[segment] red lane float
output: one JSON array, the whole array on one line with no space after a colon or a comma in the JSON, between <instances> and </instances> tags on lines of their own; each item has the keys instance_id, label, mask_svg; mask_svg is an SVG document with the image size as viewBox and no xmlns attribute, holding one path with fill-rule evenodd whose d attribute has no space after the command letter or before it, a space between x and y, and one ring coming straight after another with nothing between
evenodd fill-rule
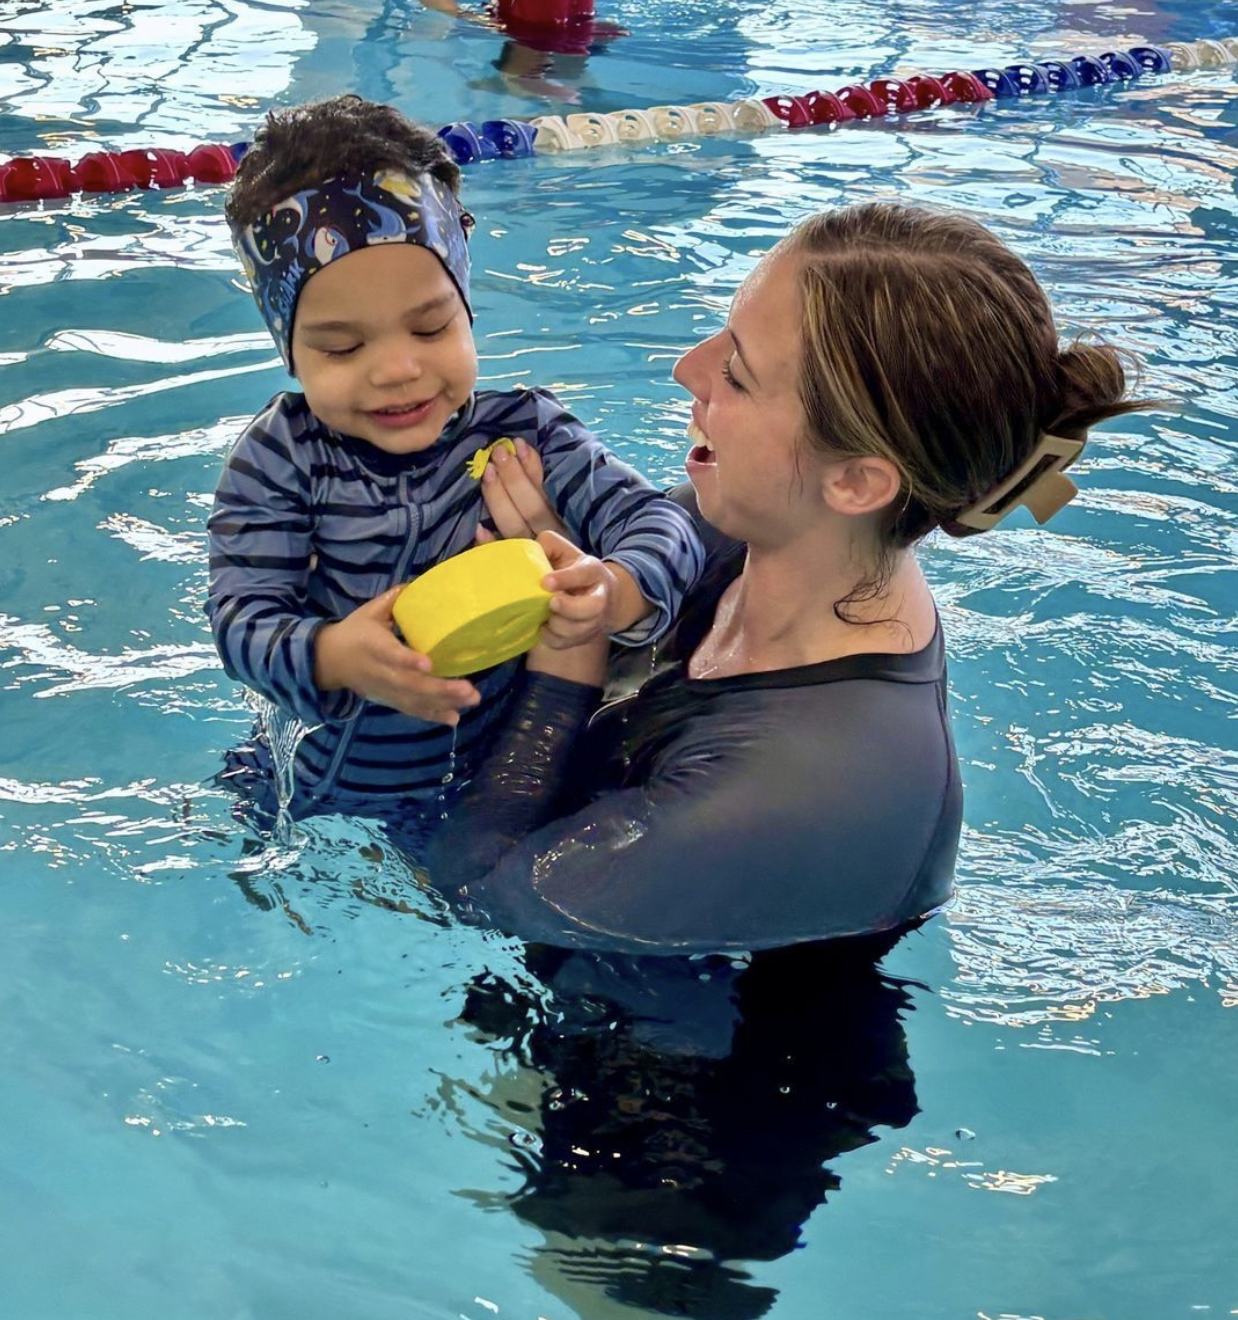
<instances>
[{"instance_id":1,"label":"red lane float","mask_svg":"<svg viewBox=\"0 0 1238 1320\"><path fill-rule=\"evenodd\" d=\"M77 192L96 193L179 187L191 180L207 184L225 183L234 177L240 148L231 148L217 144L204 144L187 153L163 148L88 153L74 165L62 157L42 156L15 159L0 167L0 202L14 202L64 199Z\"/></svg>"},{"instance_id":2,"label":"red lane float","mask_svg":"<svg viewBox=\"0 0 1238 1320\"><path fill-rule=\"evenodd\" d=\"M956 103L977 103L993 99L994 93L973 73L960 70L944 74L939 78L923 75L910 76L905 81L894 78L880 78L867 85L858 83L845 86L834 92L818 90L799 96L788 94L759 98L775 118L790 128L824 125L912 112Z\"/></svg>"}]
</instances>

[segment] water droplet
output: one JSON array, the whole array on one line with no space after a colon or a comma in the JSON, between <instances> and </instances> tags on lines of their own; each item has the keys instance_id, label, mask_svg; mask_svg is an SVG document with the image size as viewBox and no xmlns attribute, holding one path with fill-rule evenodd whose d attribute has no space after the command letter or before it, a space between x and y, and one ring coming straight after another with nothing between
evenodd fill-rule
<instances>
[{"instance_id":1,"label":"water droplet","mask_svg":"<svg viewBox=\"0 0 1238 1320\"><path fill-rule=\"evenodd\" d=\"M459 724L452 728L451 744L448 753L446 770L440 781L443 790L438 794L436 804L439 810L439 818L444 821L447 817L447 795L445 790L455 779L456 749L459 730Z\"/></svg>"}]
</instances>

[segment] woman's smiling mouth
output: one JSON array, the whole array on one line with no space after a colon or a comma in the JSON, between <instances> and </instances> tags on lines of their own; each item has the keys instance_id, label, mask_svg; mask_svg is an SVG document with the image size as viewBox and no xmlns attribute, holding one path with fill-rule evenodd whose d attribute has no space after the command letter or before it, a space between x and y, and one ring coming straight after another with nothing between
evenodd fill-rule
<instances>
[{"instance_id":1,"label":"woman's smiling mouth","mask_svg":"<svg viewBox=\"0 0 1238 1320\"><path fill-rule=\"evenodd\" d=\"M713 447L707 436L695 422L690 422L686 430L687 437L693 442L693 446L688 455L688 461L697 464L706 464L715 462Z\"/></svg>"}]
</instances>

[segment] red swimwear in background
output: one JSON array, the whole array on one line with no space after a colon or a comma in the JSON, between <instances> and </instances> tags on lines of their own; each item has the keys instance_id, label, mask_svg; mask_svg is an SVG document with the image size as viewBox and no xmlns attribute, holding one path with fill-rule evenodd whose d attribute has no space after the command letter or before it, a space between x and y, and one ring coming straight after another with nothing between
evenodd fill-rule
<instances>
[{"instance_id":1,"label":"red swimwear in background","mask_svg":"<svg viewBox=\"0 0 1238 1320\"><path fill-rule=\"evenodd\" d=\"M492 11L496 24L516 41L531 48L555 54L585 55L596 44L609 41L626 34L626 30L614 22L596 19L594 0L494 0Z\"/></svg>"}]
</instances>

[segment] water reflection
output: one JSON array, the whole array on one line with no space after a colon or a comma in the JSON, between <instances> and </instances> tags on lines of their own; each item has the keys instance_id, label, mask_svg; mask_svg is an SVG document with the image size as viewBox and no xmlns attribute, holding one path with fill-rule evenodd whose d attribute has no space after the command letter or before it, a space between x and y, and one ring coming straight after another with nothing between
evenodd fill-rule
<instances>
[{"instance_id":1,"label":"water reflection","mask_svg":"<svg viewBox=\"0 0 1238 1320\"><path fill-rule=\"evenodd\" d=\"M877 970L878 946L816 945L758 955L745 965L722 959L608 959L531 946L525 958L533 981L522 985L484 972L472 980L459 1021L480 1038L499 1045L505 1069L484 1099L497 1113L524 1181L515 1194L467 1193L486 1207L506 1206L546 1237L529 1262L536 1278L584 1314L595 1314L599 1295L646 1311L683 1316L753 1317L765 1314L777 1294L747 1273L745 1262L771 1262L798 1247L806 1219L844 1185L831 1161L879 1139L877 1128L904 1128L919 1111L902 1019L911 1006L907 987Z\"/></svg>"}]
</instances>

